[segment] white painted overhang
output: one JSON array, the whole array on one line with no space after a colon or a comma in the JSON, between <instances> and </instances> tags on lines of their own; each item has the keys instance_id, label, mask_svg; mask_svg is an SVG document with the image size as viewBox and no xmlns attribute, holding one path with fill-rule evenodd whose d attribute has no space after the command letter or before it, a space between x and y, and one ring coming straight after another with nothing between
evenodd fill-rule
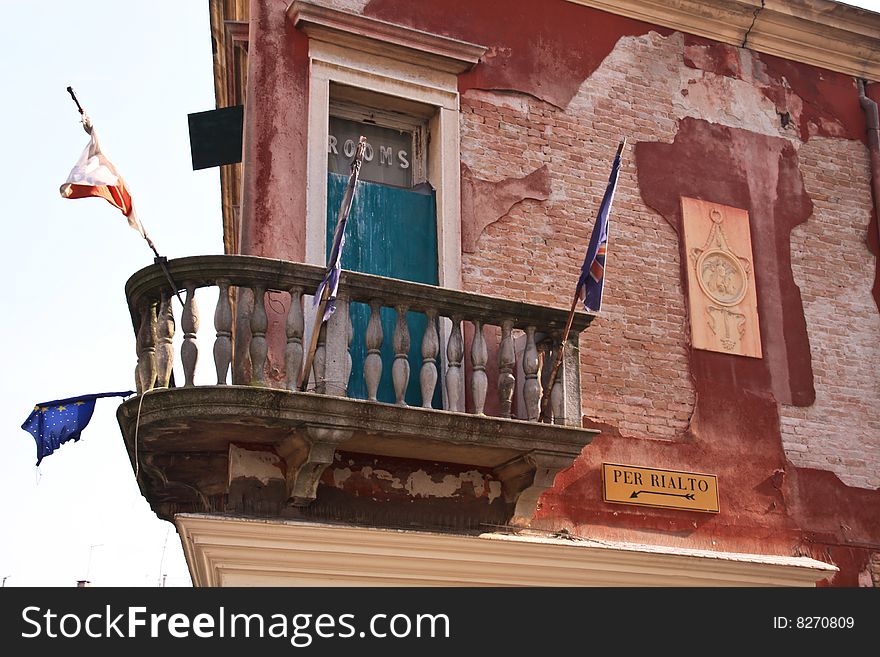
<instances>
[{"instance_id":1,"label":"white painted overhang","mask_svg":"<svg viewBox=\"0 0 880 657\"><path fill-rule=\"evenodd\" d=\"M267 520L205 514L177 514L175 521L195 586L790 586L811 586L837 572L837 567L806 557L738 553L508 533L469 535L421 532L293 521Z\"/></svg>"}]
</instances>

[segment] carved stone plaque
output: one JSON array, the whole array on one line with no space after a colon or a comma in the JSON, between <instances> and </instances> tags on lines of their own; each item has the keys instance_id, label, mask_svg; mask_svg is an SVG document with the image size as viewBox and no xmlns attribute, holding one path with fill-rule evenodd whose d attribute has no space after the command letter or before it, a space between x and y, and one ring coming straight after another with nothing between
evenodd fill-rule
<instances>
[{"instance_id":1,"label":"carved stone plaque","mask_svg":"<svg viewBox=\"0 0 880 657\"><path fill-rule=\"evenodd\" d=\"M681 199L687 264L692 344L696 348L758 358L762 357L759 322L748 212L741 209L685 197Z\"/></svg>"}]
</instances>

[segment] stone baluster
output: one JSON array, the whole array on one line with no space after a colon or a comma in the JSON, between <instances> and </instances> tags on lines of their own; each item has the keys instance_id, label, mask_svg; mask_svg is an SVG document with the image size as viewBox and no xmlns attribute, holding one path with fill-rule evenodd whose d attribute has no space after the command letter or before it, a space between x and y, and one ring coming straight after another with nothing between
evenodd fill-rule
<instances>
[{"instance_id":1,"label":"stone baluster","mask_svg":"<svg viewBox=\"0 0 880 657\"><path fill-rule=\"evenodd\" d=\"M186 298L181 322L184 333L184 339L181 349L181 358L184 370L185 386L194 386L194 375L198 357L197 334L199 323L198 309L195 298L195 284L191 282L185 282Z\"/></svg>"},{"instance_id":2,"label":"stone baluster","mask_svg":"<svg viewBox=\"0 0 880 657\"><path fill-rule=\"evenodd\" d=\"M542 392L548 388L549 381L549 377L552 367L553 360L555 357L555 349L549 337L545 335L542 339L538 340L541 334L536 334L536 347L538 351L539 377Z\"/></svg>"},{"instance_id":3,"label":"stone baluster","mask_svg":"<svg viewBox=\"0 0 880 657\"><path fill-rule=\"evenodd\" d=\"M349 313L349 306L347 294L340 291L335 302L335 310L325 323L326 327L323 372L321 393L340 397L346 395L351 368L351 358L349 350L351 331Z\"/></svg>"},{"instance_id":4,"label":"stone baluster","mask_svg":"<svg viewBox=\"0 0 880 657\"><path fill-rule=\"evenodd\" d=\"M407 322L407 305L396 306L397 318L392 344L395 355L392 367L392 378L397 405L407 405L404 399L409 380L410 370L408 355L410 344L409 328Z\"/></svg>"},{"instance_id":5,"label":"stone baluster","mask_svg":"<svg viewBox=\"0 0 880 657\"><path fill-rule=\"evenodd\" d=\"M557 347L549 336L545 336L541 341L535 344L538 351L539 375L538 379L540 383L541 397L539 404L539 420L541 415L545 402L544 395L549 393L550 376L557 353L556 351ZM548 420L552 421L552 404L548 395L546 412Z\"/></svg>"},{"instance_id":6,"label":"stone baluster","mask_svg":"<svg viewBox=\"0 0 880 657\"><path fill-rule=\"evenodd\" d=\"M265 335L268 327L268 319L265 307L265 285L258 284L253 286L253 308L250 320L251 340L249 350L251 361L251 385L258 386L265 386L265 368L268 351L268 347Z\"/></svg>"},{"instance_id":7,"label":"stone baluster","mask_svg":"<svg viewBox=\"0 0 880 657\"><path fill-rule=\"evenodd\" d=\"M218 279L219 294L214 316L214 324L216 335L213 352L218 385L225 385L232 358L232 312L229 294L229 284L228 280Z\"/></svg>"},{"instance_id":8,"label":"stone baluster","mask_svg":"<svg viewBox=\"0 0 880 657\"><path fill-rule=\"evenodd\" d=\"M136 382L137 392L141 394L152 389L156 378L156 352L155 348L157 331L156 308L156 301L144 301L140 306L140 320L136 342L136 350L138 358L136 370Z\"/></svg>"},{"instance_id":9,"label":"stone baluster","mask_svg":"<svg viewBox=\"0 0 880 657\"><path fill-rule=\"evenodd\" d=\"M422 398L422 404L424 408L432 408L432 401L438 376L436 365L436 360L439 350L439 341L436 324L437 312L434 308L426 310L427 324L423 337L421 348L423 361L420 373L420 383Z\"/></svg>"},{"instance_id":10,"label":"stone baluster","mask_svg":"<svg viewBox=\"0 0 880 657\"><path fill-rule=\"evenodd\" d=\"M445 379L447 395L448 410L456 412L463 412L462 377L461 367L463 355L463 342L461 332L461 315L455 315L451 318L452 324L451 332L447 344L446 352L448 365Z\"/></svg>"},{"instance_id":11,"label":"stone baluster","mask_svg":"<svg viewBox=\"0 0 880 657\"><path fill-rule=\"evenodd\" d=\"M303 357L303 345L304 319L302 304L302 287L295 286L290 289L290 305L286 322L286 331L287 341L285 349L286 383L287 389L296 390L299 380Z\"/></svg>"},{"instance_id":12,"label":"stone baluster","mask_svg":"<svg viewBox=\"0 0 880 657\"><path fill-rule=\"evenodd\" d=\"M523 370L525 378L523 393L527 419L533 421L537 419L539 414L540 392L540 385L538 381L538 354L535 342L535 326L528 326L526 330L526 345L523 354Z\"/></svg>"},{"instance_id":13,"label":"stone baluster","mask_svg":"<svg viewBox=\"0 0 880 657\"><path fill-rule=\"evenodd\" d=\"M383 332L380 313L381 309L381 303L379 299L374 299L370 301L371 312L366 331L365 342L367 353L364 364L364 376L367 389L368 399L372 401L377 401L377 393L381 377L382 369L381 348L383 340Z\"/></svg>"},{"instance_id":14,"label":"stone baluster","mask_svg":"<svg viewBox=\"0 0 880 657\"><path fill-rule=\"evenodd\" d=\"M554 423L570 426L581 426L582 420L580 378L580 363L578 339L575 335L567 341L564 347L562 362L558 372L551 396L551 401L554 415L553 419Z\"/></svg>"},{"instance_id":15,"label":"stone baluster","mask_svg":"<svg viewBox=\"0 0 880 657\"><path fill-rule=\"evenodd\" d=\"M557 370L550 393L550 409L554 423L562 425L565 414L565 396L564 373L561 362L560 366ZM546 366L552 369L553 366L560 354L560 350L565 348L560 339L560 335L557 331L553 336L553 354L552 361Z\"/></svg>"},{"instance_id":16,"label":"stone baluster","mask_svg":"<svg viewBox=\"0 0 880 657\"><path fill-rule=\"evenodd\" d=\"M325 380L326 346L327 326L327 322L322 322L319 331L312 366L315 383L315 391L323 395L326 391Z\"/></svg>"},{"instance_id":17,"label":"stone baluster","mask_svg":"<svg viewBox=\"0 0 880 657\"><path fill-rule=\"evenodd\" d=\"M506 418L511 417L511 410L515 384L514 370L515 366L515 349L512 335L513 319L504 319L501 325L502 335L499 350L499 370L498 387L500 415Z\"/></svg>"},{"instance_id":18,"label":"stone baluster","mask_svg":"<svg viewBox=\"0 0 880 657\"><path fill-rule=\"evenodd\" d=\"M472 366L471 383L471 389L474 406L474 414L483 415L488 385L487 376L485 370L488 357L487 348L483 333L483 326L481 321L473 320L474 334L471 346L471 362Z\"/></svg>"},{"instance_id":19,"label":"stone baluster","mask_svg":"<svg viewBox=\"0 0 880 657\"><path fill-rule=\"evenodd\" d=\"M157 341L156 352L157 374L156 387L169 388L173 364L173 347L172 342L175 330L175 322L170 294L163 290L158 310L157 325Z\"/></svg>"}]
</instances>

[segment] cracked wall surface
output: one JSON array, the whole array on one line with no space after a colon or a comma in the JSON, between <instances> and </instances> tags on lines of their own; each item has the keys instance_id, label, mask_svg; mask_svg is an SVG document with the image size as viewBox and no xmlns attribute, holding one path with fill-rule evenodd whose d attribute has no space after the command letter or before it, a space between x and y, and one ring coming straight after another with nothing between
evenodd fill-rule
<instances>
[{"instance_id":1,"label":"cracked wall surface","mask_svg":"<svg viewBox=\"0 0 880 657\"><path fill-rule=\"evenodd\" d=\"M781 436L789 459L797 465L834 471L847 485L868 488L880 488L880 378L876 364L880 361L880 319L871 291L876 258L867 250L864 239L871 208L867 154L861 143L842 139L813 138L799 149L799 161L807 190L814 202L814 213L808 222L795 229L791 234L792 270L803 297L815 379L816 401L807 407L781 406Z\"/></svg>"},{"instance_id":2,"label":"cracked wall surface","mask_svg":"<svg viewBox=\"0 0 880 657\"><path fill-rule=\"evenodd\" d=\"M543 203L522 202L502 220L486 227L474 254L463 255L463 281L468 288L485 294L502 290L510 298L565 307L570 302L571 286L577 280L596 211L604 193L617 140L625 134L631 143L660 134L673 139L677 122L668 107L659 110L656 96L670 96L669 76L678 77L680 58L671 47L665 57L656 51L665 38L655 32L644 36L622 38L617 47L581 86L565 111L524 95L467 91L462 98L462 158L477 176L494 179L521 175L541 165L550 170L550 198ZM613 425L623 435L672 439L684 433L693 410L694 396L688 368L684 298L678 272L678 239L671 227L641 201L633 159L629 151L623 159L610 230L609 249L614 255L609 268L601 317L581 337L583 413L594 422Z\"/></svg>"},{"instance_id":3,"label":"cracked wall surface","mask_svg":"<svg viewBox=\"0 0 880 657\"><path fill-rule=\"evenodd\" d=\"M779 139L798 159L795 166L807 187L806 201L817 199L808 220L792 232L790 247L781 245L765 258L762 272L765 306L783 306L802 293L807 301L788 310L789 319L768 327L765 339L780 346L765 357L771 383L769 393L780 402L780 437L793 464L828 469L852 486L878 487L878 381L868 364L878 360L878 315L870 292L877 261L864 244L871 215L866 148L855 136L858 132L857 97L852 79L823 72L818 82L810 80L809 68L687 35L650 33L639 37L624 36L581 87L564 112L521 94L470 91L464 94L462 115L463 159L483 176L513 175L521 167L547 163L551 173L551 197L542 206L517 208L503 221L486 229L474 258L464 258L465 283L480 291L504 288L515 298L532 299L520 277L505 277L504 263L550 263L551 277L532 264L521 269L544 295L556 276L575 278L579 254L563 244L585 244L597 199L607 176L600 166L616 131L634 141L672 142L683 120L692 119ZM609 273L602 316L582 337L583 413L596 424L624 436L682 437L695 408L677 237L628 185L635 168L625 160L611 225ZM731 204L772 213L778 191L760 149L745 175L752 190ZM707 158L694 166L705 168L721 156L705 143ZM847 257L823 247L822 236L828 234ZM727 170L700 192L712 201L712 185L723 184ZM806 328L794 342L793 326L801 315ZM493 159L493 148L518 157ZM561 293L551 302L565 304Z\"/></svg>"},{"instance_id":4,"label":"cracked wall surface","mask_svg":"<svg viewBox=\"0 0 880 657\"><path fill-rule=\"evenodd\" d=\"M872 221L863 117L852 77L653 26L560 0L507 2L500 21L497 2L470 0L425 0L416 10L406 0L334 0L326 4L486 46L487 56L459 79L461 160L471 178L498 189L545 170L547 192L518 191L507 199L462 206L464 225L474 227L461 254L464 290L563 308L568 306L620 137L628 138L611 220L604 304L598 319L580 336L583 422L603 432L543 497L536 521L597 537L786 554L798 549L848 566L837 583L853 583L865 571L866 551L851 544L878 542L878 471L878 265L865 240ZM750 213L764 357L748 361L691 348L678 210L682 194L745 209ZM462 472L449 464L375 463L351 454L325 472L310 512L316 517L417 523L429 516L435 526L466 527L505 521L510 511L493 491L490 472ZM719 474L722 514L710 515L610 506L602 501L599 472L604 461ZM251 156L266 165L278 152L300 166L305 157L288 134L290 108L304 104L304 36L293 35L287 57L251 69L275 112ZM259 246L271 245L273 231L245 235ZM253 194L256 210L288 207ZM286 82L292 103L284 104L275 85ZM263 183L257 166L252 184Z\"/></svg>"},{"instance_id":5,"label":"cracked wall surface","mask_svg":"<svg viewBox=\"0 0 880 657\"><path fill-rule=\"evenodd\" d=\"M513 508L502 496L502 482L487 469L470 467L449 463L433 462L391 457L376 457L358 453L338 451L332 464L323 474L315 502L305 512L310 518L340 520L399 527L403 526L435 529L482 530L505 524Z\"/></svg>"}]
</instances>

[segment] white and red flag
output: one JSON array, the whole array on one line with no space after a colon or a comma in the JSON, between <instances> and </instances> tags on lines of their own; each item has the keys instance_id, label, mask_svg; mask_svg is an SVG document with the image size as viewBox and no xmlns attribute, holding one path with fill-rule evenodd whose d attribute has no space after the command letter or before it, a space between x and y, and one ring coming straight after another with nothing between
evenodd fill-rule
<instances>
[{"instance_id":1,"label":"white and red flag","mask_svg":"<svg viewBox=\"0 0 880 657\"><path fill-rule=\"evenodd\" d=\"M135 212L131 197L126 185L116 168L101 149L97 135L87 115L83 115L83 127L90 136L90 141L74 166L65 182L60 188L61 197L72 199L94 197L103 198L120 210L127 219L130 226L149 240Z\"/></svg>"}]
</instances>

